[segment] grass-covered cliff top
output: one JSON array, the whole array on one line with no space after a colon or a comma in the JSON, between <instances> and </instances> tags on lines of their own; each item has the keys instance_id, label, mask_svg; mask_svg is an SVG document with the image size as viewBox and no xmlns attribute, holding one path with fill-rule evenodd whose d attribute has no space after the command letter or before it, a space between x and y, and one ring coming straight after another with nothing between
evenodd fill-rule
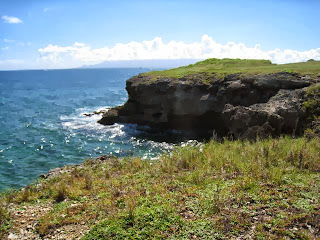
<instances>
[{"instance_id":1,"label":"grass-covered cliff top","mask_svg":"<svg viewBox=\"0 0 320 240\"><path fill-rule=\"evenodd\" d=\"M320 74L320 61L310 60L306 62L285 64L273 64L268 60L260 60L238 59L217 59L213 58L202 61L190 65L172 69L161 71L154 71L142 74L145 76L151 76L153 80L163 77L176 78L180 78L200 73L215 74L218 78L227 75L236 73L247 74L264 74L280 72L293 72L298 73L302 75L309 75L313 77Z\"/></svg>"},{"instance_id":2,"label":"grass-covered cliff top","mask_svg":"<svg viewBox=\"0 0 320 240\"><path fill-rule=\"evenodd\" d=\"M0 200L0 238L4 240L8 231L19 239L77 239L82 236L82 240L99 239L250 239L318 239L320 235L320 139L293 138L285 138L263 140L254 142L240 141L210 142L201 146L180 148L168 155L162 155L159 160L154 161L137 158L127 158L123 159L109 158L102 162L88 160L82 167L67 167L68 171L47 180L43 180L23 190L3 194Z\"/></svg>"}]
</instances>

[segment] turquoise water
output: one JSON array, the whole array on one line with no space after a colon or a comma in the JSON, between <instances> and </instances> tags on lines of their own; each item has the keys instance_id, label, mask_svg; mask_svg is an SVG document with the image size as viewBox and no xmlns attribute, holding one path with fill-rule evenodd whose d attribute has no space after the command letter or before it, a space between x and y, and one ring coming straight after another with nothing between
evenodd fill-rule
<instances>
[{"instance_id":1,"label":"turquoise water","mask_svg":"<svg viewBox=\"0 0 320 240\"><path fill-rule=\"evenodd\" d=\"M8 188L16 188L25 186L50 169L66 165L76 164L82 162L87 158L96 157L102 154L110 154L118 156L131 156L136 155L151 158L157 156L160 152L167 151L172 145L159 141L150 140L150 135L147 128L130 124L126 125L120 124L109 126L103 126L96 123L100 116L87 117L82 114L92 112L96 110L123 104L127 98L125 87L125 81L130 77L149 69L72 69L74 70L0 71L0 192Z\"/></svg>"}]
</instances>

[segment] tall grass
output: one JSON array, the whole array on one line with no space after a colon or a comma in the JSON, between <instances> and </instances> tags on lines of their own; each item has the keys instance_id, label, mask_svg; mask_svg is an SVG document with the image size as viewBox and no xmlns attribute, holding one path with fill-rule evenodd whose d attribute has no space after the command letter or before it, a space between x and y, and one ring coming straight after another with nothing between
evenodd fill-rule
<instances>
[{"instance_id":1,"label":"tall grass","mask_svg":"<svg viewBox=\"0 0 320 240\"><path fill-rule=\"evenodd\" d=\"M6 199L3 194L0 199L0 238L4 237L3 236L9 228L11 224L10 217L7 208L7 204Z\"/></svg>"},{"instance_id":2,"label":"tall grass","mask_svg":"<svg viewBox=\"0 0 320 240\"><path fill-rule=\"evenodd\" d=\"M297 234L292 232L278 233L286 230L287 225L295 225L298 220L308 219L312 226L319 227L318 223L312 221L317 218L316 211L318 207L319 192L316 188L320 172L320 141L316 139L282 137L277 139L267 139L254 142L244 141L228 141L218 142L214 140L196 147L189 146L177 148L169 154L162 155L159 159L154 161L137 158L111 158L104 162L89 160L79 168L75 168L67 174L62 174L47 180L42 180L38 183L20 191L16 191L6 195L7 201L18 205L25 202L37 205L37 200L52 202L54 210L39 219L37 230L43 237L65 224L77 224L80 220L93 224L98 223L84 239L96 239L101 236L111 239L122 239L114 236L124 236L129 239L152 238L187 239L191 236L195 236L199 239L226 238L239 236L239 231L245 232L256 223L250 218L251 214L259 214L260 207L276 214L271 220L277 222L272 234L262 226L256 226L260 233L267 238L293 237L300 238ZM7 205L2 205L0 209L1 219L8 219ZM2 220L1 224L8 227L8 220ZM276 219L279 214L288 221ZM260 220L265 224L272 224L267 220Z\"/></svg>"},{"instance_id":3,"label":"tall grass","mask_svg":"<svg viewBox=\"0 0 320 240\"><path fill-rule=\"evenodd\" d=\"M304 169L312 171L320 171L320 145L318 139L308 140L305 138L292 139L288 137L284 137L277 139L269 139L258 141L253 143L248 141L227 141L222 142L211 141L200 148L192 147L179 148L169 155L163 155L159 163L162 172L173 173L185 170L190 171L200 171L205 177L214 174L223 178L231 174L234 176L244 176L253 177L260 180L264 179L273 180L279 180L284 171L290 171L294 169Z\"/></svg>"}]
</instances>

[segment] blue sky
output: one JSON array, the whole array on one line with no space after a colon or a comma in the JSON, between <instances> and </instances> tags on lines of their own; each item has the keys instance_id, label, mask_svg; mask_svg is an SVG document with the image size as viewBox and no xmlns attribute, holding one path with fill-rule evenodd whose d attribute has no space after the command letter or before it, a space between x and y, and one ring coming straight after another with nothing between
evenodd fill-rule
<instances>
[{"instance_id":1,"label":"blue sky","mask_svg":"<svg viewBox=\"0 0 320 240\"><path fill-rule=\"evenodd\" d=\"M78 1L58 0L0 0L0 69L51 68L76 67L86 64L92 64L108 60L155 58L232 57L249 58L269 58L275 62L302 61L307 58L312 57L320 60L320 33L319 29L320 1L314 0L303 0L227 1L152 0L122 1L82 0ZM174 41L170 46L169 41Z\"/></svg>"}]
</instances>

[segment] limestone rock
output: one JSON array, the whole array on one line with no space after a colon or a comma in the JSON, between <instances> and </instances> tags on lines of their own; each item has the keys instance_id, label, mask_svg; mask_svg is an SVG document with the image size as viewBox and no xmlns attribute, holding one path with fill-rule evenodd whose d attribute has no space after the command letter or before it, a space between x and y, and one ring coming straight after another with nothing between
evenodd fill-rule
<instances>
[{"instance_id":1,"label":"limestone rock","mask_svg":"<svg viewBox=\"0 0 320 240\"><path fill-rule=\"evenodd\" d=\"M100 123L104 125L111 125L116 122L118 121L119 117L118 109L114 108L115 109L111 109L104 113L103 117L102 119L97 122Z\"/></svg>"},{"instance_id":2,"label":"limestone rock","mask_svg":"<svg viewBox=\"0 0 320 240\"><path fill-rule=\"evenodd\" d=\"M117 122L126 123L134 123L142 125L148 125L156 129L181 129L209 135L214 131L220 136L232 135L237 138L247 138L251 139L257 137L276 136L283 133L297 133L301 127L301 121L304 117L304 112L302 106L304 88L311 84L312 80L294 73L281 72L271 74L249 75L234 74L228 75L221 79L213 75L202 74L191 75L180 79L160 77L155 80L143 75L138 75L127 80L126 89L128 93L128 101L122 106L111 109L105 113L99 123L109 125Z\"/></svg>"}]
</instances>

